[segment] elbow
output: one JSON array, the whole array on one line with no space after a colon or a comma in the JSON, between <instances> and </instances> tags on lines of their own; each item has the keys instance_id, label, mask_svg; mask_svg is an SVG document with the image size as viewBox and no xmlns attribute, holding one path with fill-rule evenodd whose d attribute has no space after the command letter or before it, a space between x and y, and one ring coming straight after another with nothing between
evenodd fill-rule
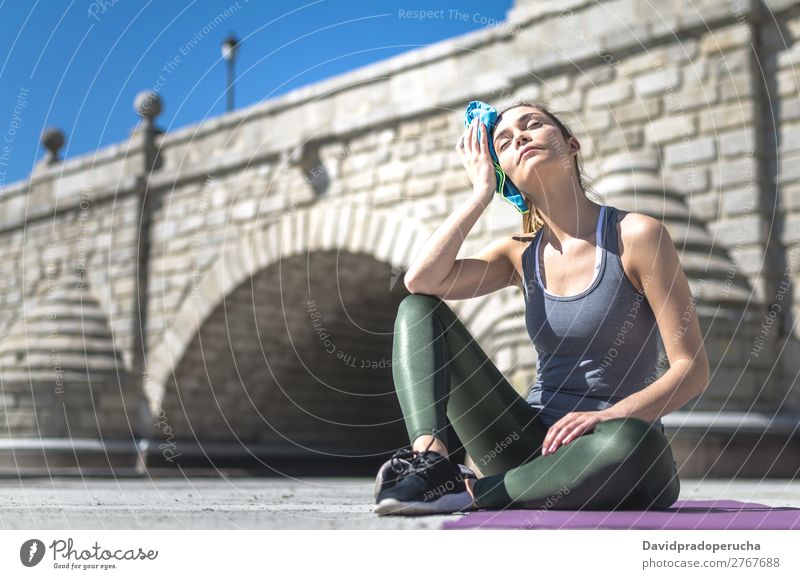
<instances>
[{"instance_id":1,"label":"elbow","mask_svg":"<svg viewBox=\"0 0 800 579\"><path fill-rule=\"evenodd\" d=\"M696 389L696 395L699 396L705 391L709 384L710 380L710 365L705 351L703 351L694 364L694 369Z\"/></svg>"},{"instance_id":2,"label":"elbow","mask_svg":"<svg viewBox=\"0 0 800 579\"><path fill-rule=\"evenodd\" d=\"M406 288L410 293L417 294L422 294L435 295L435 288L430 283L426 283L424 279L418 276L411 270L405 273L403 277L403 281Z\"/></svg>"},{"instance_id":3,"label":"elbow","mask_svg":"<svg viewBox=\"0 0 800 579\"><path fill-rule=\"evenodd\" d=\"M419 282L418 280L406 273L403 278L404 284L406 288L409 292L413 294L422 293L427 293Z\"/></svg>"},{"instance_id":4,"label":"elbow","mask_svg":"<svg viewBox=\"0 0 800 579\"><path fill-rule=\"evenodd\" d=\"M694 359L687 358L680 361L675 367L677 372L681 373L680 388L688 398L687 400L693 399L701 395L706 389L710 381L710 376L708 360L704 352L703 352Z\"/></svg>"}]
</instances>

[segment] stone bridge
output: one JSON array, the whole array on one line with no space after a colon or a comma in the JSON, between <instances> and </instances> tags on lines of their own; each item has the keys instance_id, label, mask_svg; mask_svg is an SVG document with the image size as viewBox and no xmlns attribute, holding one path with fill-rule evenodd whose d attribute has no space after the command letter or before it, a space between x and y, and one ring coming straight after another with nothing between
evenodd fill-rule
<instances>
[{"instance_id":1,"label":"stone bridge","mask_svg":"<svg viewBox=\"0 0 800 579\"><path fill-rule=\"evenodd\" d=\"M800 351L797 335L800 217L800 99L795 65L800 64L800 5L786 1L648 3L635 0L573 1L517 3L501 24L401 55L197 125L166 132L157 126L163 95L144 92L134 105L141 119L126 141L63 162L57 157L64 138L55 128L42 137L49 152L26 180L0 188L0 378L2 385L0 463L14 472L75 467L101 469L181 463L334 457L380 460L407 440L391 377L392 330L397 305L406 294L402 274L428 236L469 193L470 184L453 149L467 101L480 98L501 107L518 98L539 99L561 114L578 136L596 200L658 217L670 231L690 280L712 367L712 383L702 396L664 419L684 474L790 476L797 471ZM522 395L535 378L536 353L525 331L522 296L516 287L486 297L448 302ZM473 253L498 236L522 230L518 213L500 200L490 206L467 238L459 257Z\"/></svg>"}]
</instances>

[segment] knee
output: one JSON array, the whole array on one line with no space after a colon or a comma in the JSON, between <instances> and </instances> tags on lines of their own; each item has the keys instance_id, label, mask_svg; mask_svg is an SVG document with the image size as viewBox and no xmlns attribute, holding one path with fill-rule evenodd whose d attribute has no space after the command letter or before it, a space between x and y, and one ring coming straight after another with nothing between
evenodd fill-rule
<instances>
[{"instance_id":1,"label":"knee","mask_svg":"<svg viewBox=\"0 0 800 579\"><path fill-rule=\"evenodd\" d=\"M439 297L433 295L421 293L410 294L403 298L398 306L397 317L398 319L410 317L415 317L428 315L437 308L442 301Z\"/></svg>"},{"instance_id":2,"label":"knee","mask_svg":"<svg viewBox=\"0 0 800 579\"><path fill-rule=\"evenodd\" d=\"M599 423L595 428L595 433L597 434L596 443L600 444L606 449L612 449L627 457L632 454L643 445L650 444L650 440L656 432L651 423L643 419L632 417L625 417Z\"/></svg>"},{"instance_id":3,"label":"knee","mask_svg":"<svg viewBox=\"0 0 800 579\"><path fill-rule=\"evenodd\" d=\"M400 308L432 307L436 307L442 300L438 296L422 293L412 293L403 298L400 304Z\"/></svg>"}]
</instances>

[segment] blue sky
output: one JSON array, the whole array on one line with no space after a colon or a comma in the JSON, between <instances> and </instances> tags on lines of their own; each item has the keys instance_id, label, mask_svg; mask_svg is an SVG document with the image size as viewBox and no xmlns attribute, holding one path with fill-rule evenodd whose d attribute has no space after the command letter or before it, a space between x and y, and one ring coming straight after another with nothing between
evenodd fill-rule
<instances>
[{"instance_id":1,"label":"blue sky","mask_svg":"<svg viewBox=\"0 0 800 579\"><path fill-rule=\"evenodd\" d=\"M157 124L169 131L225 113L225 68L219 45L232 31L242 42L236 64L236 109L281 95L291 90L411 50L503 21L513 0L443 2L439 1L333 0L290 1L278 0L187 0L183 2L143 0L0 0L0 154L0 186L27 178L35 161L45 154L38 141L44 127L59 126L67 136L61 157L71 158L126 139L138 120L132 104L138 91L156 88L166 104Z\"/></svg>"}]
</instances>

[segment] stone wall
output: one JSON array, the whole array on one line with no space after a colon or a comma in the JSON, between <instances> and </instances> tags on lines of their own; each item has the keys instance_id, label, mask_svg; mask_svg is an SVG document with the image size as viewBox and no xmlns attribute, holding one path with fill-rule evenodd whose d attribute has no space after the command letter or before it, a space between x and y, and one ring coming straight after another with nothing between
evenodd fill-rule
<instances>
[{"instance_id":1,"label":"stone wall","mask_svg":"<svg viewBox=\"0 0 800 579\"><path fill-rule=\"evenodd\" d=\"M795 325L800 297L790 287L800 274L797 256L800 226L800 99L793 69L800 55L800 8L793 2L674 2L657 4L628 0L599 3L576 0L517 4L503 24L410 52L198 125L153 137L160 161L153 172L144 171L147 145L139 131L128 141L54 167L38 167L29 181L5 187L0 205L0 288L0 329L26 317L23 303L46 292L48 263L63 273L73 271L84 251L87 278L127 370L135 373L136 291L142 285L146 372L133 378L148 402L140 434L157 438L174 435L183 440L281 440L264 424L278 424L288 447L363 448L364 442L345 427L330 429L332 407L361 426L396 420L374 442L377 453L397 446L403 437L388 367L347 375L353 389L348 396L329 386L344 372L322 349L306 304L315 295L341 358L380 361L391 357L391 319L405 290L398 280L427 237L469 193L469 182L453 147L462 129L462 112L468 100L481 99L502 107L518 98L542 100L563 117L581 142L585 170L603 201L662 219L676 244L696 299L714 375L696 410L800 412L800 397L794 385L800 359ZM522 395L534 380L536 354L524 329L522 295L515 287L482 298L450 302L487 352ZM498 200L482 215L458 256L465 257L501 235L522 231L518 213ZM146 277L136 280L142 203L146 196L145 217L153 224L146 244ZM289 403L293 387L312 412L295 414ZM358 314L373 311L374 332L357 324Z\"/></svg>"}]
</instances>

